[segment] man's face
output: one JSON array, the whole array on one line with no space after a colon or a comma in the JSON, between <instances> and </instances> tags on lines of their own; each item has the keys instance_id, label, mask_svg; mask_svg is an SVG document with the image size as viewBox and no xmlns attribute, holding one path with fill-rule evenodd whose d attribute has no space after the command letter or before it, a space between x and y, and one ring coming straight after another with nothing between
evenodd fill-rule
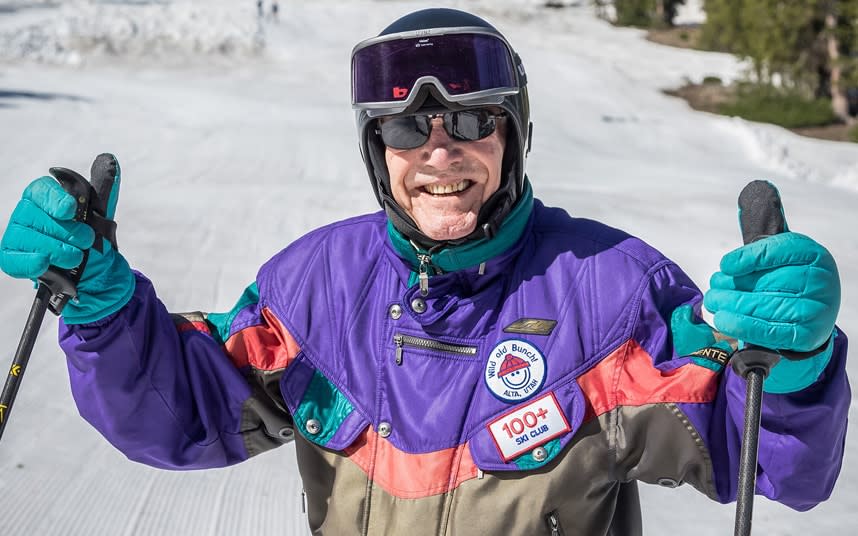
<instances>
[{"instance_id":1,"label":"man's face","mask_svg":"<svg viewBox=\"0 0 858 536\"><path fill-rule=\"evenodd\" d=\"M479 211L484 202L499 188L503 154L505 146L505 121L499 117L494 133L485 138L474 141L461 141L450 138L443 127L442 118L433 118L431 133L425 145L412 149L398 149L387 147L385 154L390 180L392 194L396 202L415 222L420 230L429 238L440 241L459 239L468 235L476 228Z\"/></svg>"}]
</instances>

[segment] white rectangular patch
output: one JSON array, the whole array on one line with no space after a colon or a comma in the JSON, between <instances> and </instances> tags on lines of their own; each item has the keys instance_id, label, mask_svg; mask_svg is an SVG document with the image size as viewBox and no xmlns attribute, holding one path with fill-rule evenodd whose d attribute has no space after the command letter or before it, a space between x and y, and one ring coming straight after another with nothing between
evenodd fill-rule
<instances>
[{"instance_id":1,"label":"white rectangular patch","mask_svg":"<svg viewBox=\"0 0 858 536\"><path fill-rule=\"evenodd\" d=\"M523 406L502 415L491 422L487 426L498 449L505 462L509 461L571 430L567 420L552 391Z\"/></svg>"}]
</instances>

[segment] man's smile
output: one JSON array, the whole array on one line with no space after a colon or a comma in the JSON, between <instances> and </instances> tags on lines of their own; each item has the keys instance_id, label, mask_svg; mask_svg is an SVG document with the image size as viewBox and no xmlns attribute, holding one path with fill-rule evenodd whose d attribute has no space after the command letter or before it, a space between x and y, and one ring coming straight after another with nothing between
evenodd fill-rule
<instances>
[{"instance_id":1,"label":"man's smile","mask_svg":"<svg viewBox=\"0 0 858 536\"><path fill-rule=\"evenodd\" d=\"M471 186L471 181L467 179L464 179L455 183L447 184L432 184L424 186L423 190L433 195L447 195L462 192Z\"/></svg>"}]
</instances>

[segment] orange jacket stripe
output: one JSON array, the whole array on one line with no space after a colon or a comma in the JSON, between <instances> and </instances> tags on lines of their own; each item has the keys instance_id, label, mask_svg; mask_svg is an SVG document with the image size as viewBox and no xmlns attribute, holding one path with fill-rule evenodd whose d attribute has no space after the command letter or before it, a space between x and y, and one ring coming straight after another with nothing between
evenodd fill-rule
<instances>
[{"instance_id":1,"label":"orange jacket stripe","mask_svg":"<svg viewBox=\"0 0 858 536\"><path fill-rule=\"evenodd\" d=\"M205 322L201 321L189 321L183 322L177 324L177 328L180 333L190 331L196 331L211 335L211 331L209 327Z\"/></svg>"},{"instance_id":2,"label":"orange jacket stripe","mask_svg":"<svg viewBox=\"0 0 858 536\"><path fill-rule=\"evenodd\" d=\"M660 370L653 366L653 358L635 340L629 340L605 358L596 366L577 379L587 400L585 421L605 413L619 406L639 406L656 403L684 403L707 402L714 400L717 392L717 373L707 368L689 364L667 371Z\"/></svg>"},{"instance_id":3,"label":"orange jacket stripe","mask_svg":"<svg viewBox=\"0 0 858 536\"><path fill-rule=\"evenodd\" d=\"M249 365L256 369L270 371L283 369L291 363L300 351L300 347L292 336L269 309L263 308L261 312L265 323L248 327L237 332L230 336L223 346L237 368L241 368Z\"/></svg>"},{"instance_id":4,"label":"orange jacket stripe","mask_svg":"<svg viewBox=\"0 0 858 536\"><path fill-rule=\"evenodd\" d=\"M457 447L428 453L413 454L401 451L368 427L344 453L355 463L379 486L389 494L402 499L415 499L448 492L456 488L463 482L477 476L477 468L473 461L467 442Z\"/></svg>"}]
</instances>

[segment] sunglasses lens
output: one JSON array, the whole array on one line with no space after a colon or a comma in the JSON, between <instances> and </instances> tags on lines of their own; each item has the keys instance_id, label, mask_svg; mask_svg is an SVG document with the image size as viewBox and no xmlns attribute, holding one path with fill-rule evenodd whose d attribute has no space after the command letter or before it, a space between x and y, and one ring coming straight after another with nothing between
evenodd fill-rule
<instances>
[{"instance_id":1,"label":"sunglasses lens","mask_svg":"<svg viewBox=\"0 0 858 536\"><path fill-rule=\"evenodd\" d=\"M380 125L381 136L383 141L386 146L397 149L410 149L418 147L424 144L428 139L431 128L431 120L426 116L406 116L404 117L397 117L383 121Z\"/></svg>"},{"instance_id":2,"label":"sunglasses lens","mask_svg":"<svg viewBox=\"0 0 858 536\"><path fill-rule=\"evenodd\" d=\"M380 123L380 129L382 140L386 146L397 149L411 149L419 147L426 143L430 135L432 116L417 115L391 118ZM475 141L488 137L495 131L496 125L495 115L485 110L470 110L472 111L451 112L442 114L444 129L451 138L462 141Z\"/></svg>"},{"instance_id":3,"label":"sunglasses lens","mask_svg":"<svg viewBox=\"0 0 858 536\"><path fill-rule=\"evenodd\" d=\"M494 116L484 110L477 110L475 111L468 111L446 114L444 118L445 128L450 136L456 139L466 141L474 141L485 138L493 133L495 129L495 121Z\"/></svg>"}]
</instances>

